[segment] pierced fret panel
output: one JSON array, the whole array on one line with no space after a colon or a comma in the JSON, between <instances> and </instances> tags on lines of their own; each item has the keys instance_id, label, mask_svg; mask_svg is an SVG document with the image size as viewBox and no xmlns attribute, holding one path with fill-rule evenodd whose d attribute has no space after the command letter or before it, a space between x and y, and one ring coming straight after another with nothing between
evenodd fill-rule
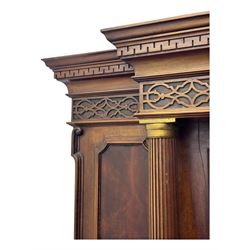
<instances>
[{"instance_id":1,"label":"pierced fret panel","mask_svg":"<svg viewBox=\"0 0 250 250\"><path fill-rule=\"evenodd\" d=\"M185 109L190 108L192 109L204 107L209 107L209 76L203 76L201 77L194 77L182 79L168 80L162 80L150 82L142 82L141 102L141 107L140 111L144 111L153 109L155 110L178 109Z\"/></svg>"},{"instance_id":2,"label":"pierced fret panel","mask_svg":"<svg viewBox=\"0 0 250 250\"><path fill-rule=\"evenodd\" d=\"M94 97L74 98L72 108L72 120L93 119L107 119L128 118L132 118L134 114L138 111L138 105L139 99L138 95L134 94L129 94L127 95L116 95L110 96Z\"/></svg>"}]
</instances>

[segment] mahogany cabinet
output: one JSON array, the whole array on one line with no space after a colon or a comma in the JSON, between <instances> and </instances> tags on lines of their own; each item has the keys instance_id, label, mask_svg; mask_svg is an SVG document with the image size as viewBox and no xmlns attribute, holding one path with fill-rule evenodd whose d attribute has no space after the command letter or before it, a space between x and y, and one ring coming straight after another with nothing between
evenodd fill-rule
<instances>
[{"instance_id":1,"label":"mahogany cabinet","mask_svg":"<svg viewBox=\"0 0 250 250\"><path fill-rule=\"evenodd\" d=\"M100 30L108 40L115 45L116 50L103 51L91 53L43 59L47 66L53 70L56 79L65 83L68 89L68 96L72 98L72 120L68 123L73 126L72 139L72 155L75 160L75 239L209 239L209 13L205 12Z\"/></svg>"}]
</instances>

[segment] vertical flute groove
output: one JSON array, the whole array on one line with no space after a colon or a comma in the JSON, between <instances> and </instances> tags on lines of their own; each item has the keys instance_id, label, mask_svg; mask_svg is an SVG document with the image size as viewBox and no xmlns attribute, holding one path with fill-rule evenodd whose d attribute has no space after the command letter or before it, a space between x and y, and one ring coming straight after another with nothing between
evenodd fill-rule
<instances>
[{"instance_id":1,"label":"vertical flute groove","mask_svg":"<svg viewBox=\"0 0 250 250\"><path fill-rule=\"evenodd\" d=\"M160 237L162 240L164 236L163 233L164 233L163 230L163 216L162 211L163 211L162 207L163 203L161 203L159 204L160 216ZM162 201L163 198L162 193L163 186L162 183L162 179L163 181L162 177L163 171L162 173L162 168L160 168L159 175L160 183L159 181L160 187L159 185L160 195L160 200ZM159 161L161 166L163 165L162 160L162 151L160 146L159 148ZM160 144L161 146L162 140L161 142L161 138L158 140L160 140Z\"/></svg>"},{"instance_id":2,"label":"vertical flute groove","mask_svg":"<svg viewBox=\"0 0 250 250\"><path fill-rule=\"evenodd\" d=\"M159 154L157 154L158 149L159 151L158 143L157 139L153 139L155 140L156 148L156 177L155 175L156 183L156 238L159 238L159 201L160 203L159 196L159 184L158 180L159 176Z\"/></svg>"},{"instance_id":3,"label":"vertical flute groove","mask_svg":"<svg viewBox=\"0 0 250 250\"><path fill-rule=\"evenodd\" d=\"M175 138L149 138L149 207L149 239L172 239L177 238L176 231L176 224L175 215L176 211L175 206L175 174L174 176L175 168Z\"/></svg>"},{"instance_id":4,"label":"vertical flute groove","mask_svg":"<svg viewBox=\"0 0 250 250\"><path fill-rule=\"evenodd\" d=\"M151 175L152 168L151 164L152 160L152 144L150 143L148 144L149 156L149 167L148 171L149 181L149 211L148 209L149 215L149 239L152 239L152 214L151 210L152 210L151 206L152 202L152 185L150 177L152 174Z\"/></svg>"},{"instance_id":5,"label":"vertical flute groove","mask_svg":"<svg viewBox=\"0 0 250 250\"><path fill-rule=\"evenodd\" d=\"M153 225L154 223L153 230L153 238L155 238L156 234L156 215L155 210L156 206L155 201L155 164L153 164L155 161L155 144L153 139L152 138L153 148L153 160L152 164L153 178L153 183L152 181L153 189Z\"/></svg>"}]
</instances>

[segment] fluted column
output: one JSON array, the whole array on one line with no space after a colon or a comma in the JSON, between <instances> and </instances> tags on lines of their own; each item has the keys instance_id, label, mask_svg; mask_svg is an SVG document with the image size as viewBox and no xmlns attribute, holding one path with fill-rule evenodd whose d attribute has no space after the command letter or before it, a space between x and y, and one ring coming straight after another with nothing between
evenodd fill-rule
<instances>
[{"instance_id":1,"label":"fluted column","mask_svg":"<svg viewBox=\"0 0 250 250\"><path fill-rule=\"evenodd\" d=\"M174 124L175 119L168 119L167 121L172 123L167 123L158 119L158 121L150 120L141 122L146 124L148 141L149 159L149 239L173 239L177 238L176 212L175 197L175 176L176 154L176 145L175 138L176 130Z\"/></svg>"}]
</instances>

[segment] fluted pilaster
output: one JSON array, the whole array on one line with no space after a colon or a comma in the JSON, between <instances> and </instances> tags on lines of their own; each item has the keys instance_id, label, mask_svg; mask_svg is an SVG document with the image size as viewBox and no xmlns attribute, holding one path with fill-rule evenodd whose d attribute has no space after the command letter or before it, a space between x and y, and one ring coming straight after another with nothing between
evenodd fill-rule
<instances>
[{"instance_id":1,"label":"fluted pilaster","mask_svg":"<svg viewBox=\"0 0 250 250\"><path fill-rule=\"evenodd\" d=\"M175 135L176 131L173 123L151 123L146 125L148 140L149 162L149 239L173 239L177 238L176 208L175 193L176 145Z\"/></svg>"}]
</instances>

